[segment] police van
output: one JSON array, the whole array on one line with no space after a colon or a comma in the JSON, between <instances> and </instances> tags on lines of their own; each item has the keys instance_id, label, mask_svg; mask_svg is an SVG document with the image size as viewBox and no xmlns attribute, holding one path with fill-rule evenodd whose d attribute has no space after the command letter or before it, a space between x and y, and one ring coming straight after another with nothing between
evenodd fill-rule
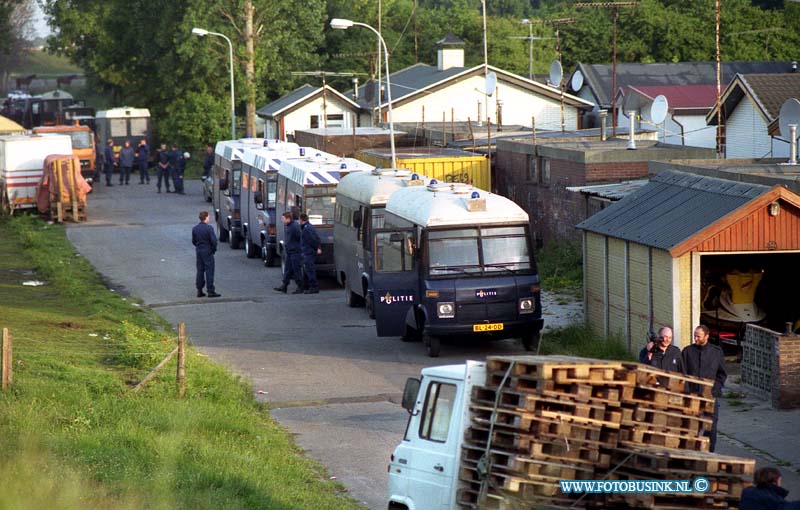
<instances>
[{"instance_id":1,"label":"police van","mask_svg":"<svg viewBox=\"0 0 800 510\"><path fill-rule=\"evenodd\" d=\"M243 241L242 230L240 199L242 172L242 159L245 149L263 147L264 140L259 138L219 141L215 147L215 156L212 177L213 181L212 185L211 198L217 230L217 236L220 242L230 242L231 249L240 249Z\"/></svg>"},{"instance_id":2,"label":"police van","mask_svg":"<svg viewBox=\"0 0 800 510\"><path fill-rule=\"evenodd\" d=\"M406 187L393 192L386 203L383 227L372 230L373 264L372 279L377 335L382 336L399 336L405 340L423 340L430 357L439 356L442 337L463 336L479 336L487 339L520 338L527 350L536 348L543 325L538 274L531 247L528 215L511 200L464 184L444 184L434 180L427 186Z\"/></svg>"},{"instance_id":3,"label":"police van","mask_svg":"<svg viewBox=\"0 0 800 510\"><path fill-rule=\"evenodd\" d=\"M305 212L309 217L309 222L317 229L321 242L322 254L317 256L316 271L334 271L333 246L333 230L336 196L336 189L340 179L351 172L370 171L375 167L352 158L341 158L319 151L313 151L304 158L285 160L281 163L278 180L276 211L276 218L280 218L284 212L290 212L296 217ZM283 268L285 263L285 230L280 223L277 229L277 245Z\"/></svg>"},{"instance_id":4,"label":"police van","mask_svg":"<svg viewBox=\"0 0 800 510\"><path fill-rule=\"evenodd\" d=\"M240 196L242 223L242 234L244 238L245 255L249 258L261 257L266 266L273 266L277 258L276 239L276 218L275 213L277 193L277 183L278 171L283 160L293 158L299 158L305 155L306 148L301 148L295 143L276 141L270 141L266 146L258 148L246 148L243 153L242 162L242 179Z\"/></svg>"},{"instance_id":5,"label":"police van","mask_svg":"<svg viewBox=\"0 0 800 510\"><path fill-rule=\"evenodd\" d=\"M406 186L426 186L430 179L405 169L394 169L376 168L369 172L361 172L353 173L341 179L336 191L336 207L334 221L334 255L336 279L345 289L345 299L348 306L353 307L365 304L370 318L374 318L374 296L371 283L373 271L371 233L373 229L383 227L385 205L392 193Z\"/></svg>"}]
</instances>

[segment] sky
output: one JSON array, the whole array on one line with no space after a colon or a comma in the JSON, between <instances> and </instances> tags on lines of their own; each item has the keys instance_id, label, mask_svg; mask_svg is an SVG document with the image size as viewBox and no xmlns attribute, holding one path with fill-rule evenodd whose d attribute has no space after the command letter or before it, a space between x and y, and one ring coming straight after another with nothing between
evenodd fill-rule
<instances>
[{"instance_id":1,"label":"sky","mask_svg":"<svg viewBox=\"0 0 800 510\"><path fill-rule=\"evenodd\" d=\"M46 37L51 34L51 30L47 24L44 14L39 5L39 3L34 1L33 3L35 7L34 12L35 10L33 28L36 36Z\"/></svg>"}]
</instances>

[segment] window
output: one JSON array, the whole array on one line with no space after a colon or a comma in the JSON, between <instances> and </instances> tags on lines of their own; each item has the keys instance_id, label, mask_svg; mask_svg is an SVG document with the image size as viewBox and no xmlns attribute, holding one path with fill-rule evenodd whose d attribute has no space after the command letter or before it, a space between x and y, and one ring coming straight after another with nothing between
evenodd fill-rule
<instances>
[{"instance_id":1,"label":"window","mask_svg":"<svg viewBox=\"0 0 800 510\"><path fill-rule=\"evenodd\" d=\"M420 425L420 438L438 442L446 442L448 435L456 394L456 386L452 384L448 384L436 382L432 382L428 388L424 403L422 419Z\"/></svg>"},{"instance_id":2,"label":"window","mask_svg":"<svg viewBox=\"0 0 800 510\"><path fill-rule=\"evenodd\" d=\"M333 224L334 210L336 199L334 196L307 196L306 199L305 211L309 218L309 222L316 225L323 224Z\"/></svg>"},{"instance_id":3,"label":"window","mask_svg":"<svg viewBox=\"0 0 800 510\"><path fill-rule=\"evenodd\" d=\"M72 145L74 149L90 148L93 147L92 133L88 131L78 131L74 132L70 132L69 134L72 140Z\"/></svg>"},{"instance_id":4,"label":"window","mask_svg":"<svg viewBox=\"0 0 800 510\"><path fill-rule=\"evenodd\" d=\"M429 231L427 245L430 276L477 275L499 272L514 273L520 271L529 272L533 269L528 246L527 228L521 225L506 227L484 227L469 229L435 230Z\"/></svg>"},{"instance_id":5,"label":"window","mask_svg":"<svg viewBox=\"0 0 800 510\"><path fill-rule=\"evenodd\" d=\"M319 127L319 116L317 115L311 115L310 118L310 128L314 129Z\"/></svg>"},{"instance_id":6,"label":"window","mask_svg":"<svg viewBox=\"0 0 800 510\"><path fill-rule=\"evenodd\" d=\"M550 184L550 160L545 158L541 158L541 178L540 182L544 184Z\"/></svg>"},{"instance_id":7,"label":"window","mask_svg":"<svg viewBox=\"0 0 800 510\"><path fill-rule=\"evenodd\" d=\"M224 179L227 183L227 187L223 190L223 194L226 196L230 196L231 194L231 188L232 184L230 181L230 170L226 169L224 172Z\"/></svg>"},{"instance_id":8,"label":"window","mask_svg":"<svg viewBox=\"0 0 800 510\"><path fill-rule=\"evenodd\" d=\"M127 120L123 118L121 119L110 119L110 137L123 137L128 136L127 127Z\"/></svg>"},{"instance_id":9,"label":"window","mask_svg":"<svg viewBox=\"0 0 800 510\"><path fill-rule=\"evenodd\" d=\"M276 207L277 181L273 180L268 177L267 188L267 193L266 197L267 201L267 207L271 209L275 209Z\"/></svg>"},{"instance_id":10,"label":"window","mask_svg":"<svg viewBox=\"0 0 800 510\"><path fill-rule=\"evenodd\" d=\"M130 132L131 136L146 136L148 131L148 118L130 118Z\"/></svg>"},{"instance_id":11,"label":"window","mask_svg":"<svg viewBox=\"0 0 800 510\"><path fill-rule=\"evenodd\" d=\"M430 275L447 275L463 273L480 273L481 269L478 248L478 229L459 229L457 230L434 231L429 232L428 237Z\"/></svg>"},{"instance_id":12,"label":"window","mask_svg":"<svg viewBox=\"0 0 800 510\"><path fill-rule=\"evenodd\" d=\"M239 196L241 187L242 175L241 170L233 170L233 180L229 185L231 192L234 196Z\"/></svg>"},{"instance_id":13,"label":"window","mask_svg":"<svg viewBox=\"0 0 800 510\"><path fill-rule=\"evenodd\" d=\"M263 204L265 199L267 198L265 195L265 184L264 180L258 178L257 183L257 191L261 196L262 201L261 204Z\"/></svg>"},{"instance_id":14,"label":"window","mask_svg":"<svg viewBox=\"0 0 800 510\"><path fill-rule=\"evenodd\" d=\"M531 266L528 250L528 243L524 227L493 228L482 228L481 233L481 241L485 273L493 272L529 270Z\"/></svg>"},{"instance_id":15,"label":"window","mask_svg":"<svg viewBox=\"0 0 800 510\"><path fill-rule=\"evenodd\" d=\"M344 127L344 116L341 114L332 114L326 116L327 123L327 127Z\"/></svg>"},{"instance_id":16,"label":"window","mask_svg":"<svg viewBox=\"0 0 800 510\"><path fill-rule=\"evenodd\" d=\"M528 155L528 169L527 180L530 182L539 182L539 172L538 157L534 155Z\"/></svg>"},{"instance_id":17,"label":"window","mask_svg":"<svg viewBox=\"0 0 800 510\"><path fill-rule=\"evenodd\" d=\"M375 269L380 272L393 272L410 271L414 266L413 262L414 244L413 232L377 232L375 238Z\"/></svg>"}]
</instances>

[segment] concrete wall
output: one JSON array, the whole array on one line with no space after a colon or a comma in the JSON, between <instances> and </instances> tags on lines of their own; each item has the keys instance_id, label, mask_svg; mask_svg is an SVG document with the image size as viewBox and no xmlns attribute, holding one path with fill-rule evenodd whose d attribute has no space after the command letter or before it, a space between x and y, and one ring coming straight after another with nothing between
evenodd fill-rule
<instances>
[{"instance_id":1,"label":"concrete wall","mask_svg":"<svg viewBox=\"0 0 800 510\"><path fill-rule=\"evenodd\" d=\"M780 409L793 409L800 408L800 336L781 334L765 328L750 324L747 328L743 348L743 355L741 369L742 383L747 392L756 397L765 400L771 400L773 407Z\"/></svg>"},{"instance_id":2,"label":"concrete wall","mask_svg":"<svg viewBox=\"0 0 800 510\"><path fill-rule=\"evenodd\" d=\"M411 102L393 107L393 118L395 122L422 122L423 105L425 122L441 122L443 113L447 122L451 122L451 110L453 110L455 123L470 120L476 121L478 117L478 103L481 103L481 117L485 118L486 114L483 76L474 76L429 94L424 94ZM492 123L496 123L496 109L498 98L502 104L502 122L507 125L511 124L530 125L532 116L535 116L537 129L561 130L560 102L556 99L550 99L504 81L500 77L496 92L489 99L489 113ZM565 105L565 126L567 130L577 129L577 108Z\"/></svg>"}]
</instances>

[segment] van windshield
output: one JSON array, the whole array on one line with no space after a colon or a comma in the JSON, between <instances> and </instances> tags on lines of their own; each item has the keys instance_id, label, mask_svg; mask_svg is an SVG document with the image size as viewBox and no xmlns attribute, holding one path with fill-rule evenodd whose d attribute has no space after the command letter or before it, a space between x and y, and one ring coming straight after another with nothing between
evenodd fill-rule
<instances>
[{"instance_id":1,"label":"van windshield","mask_svg":"<svg viewBox=\"0 0 800 510\"><path fill-rule=\"evenodd\" d=\"M429 231L427 245L429 265L430 276L447 276L459 274L473 275L527 272L531 270L531 265L526 228L522 225L510 227L486 227Z\"/></svg>"},{"instance_id":2,"label":"van windshield","mask_svg":"<svg viewBox=\"0 0 800 510\"><path fill-rule=\"evenodd\" d=\"M334 224L335 200L335 196L310 196L306 195L305 211L309 218L309 222L315 225L330 224Z\"/></svg>"},{"instance_id":3,"label":"van windshield","mask_svg":"<svg viewBox=\"0 0 800 510\"><path fill-rule=\"evenodd\" d=\"M77 149L92 148L93 146L92 137L90 131L76 131L68 133L71 135L73 149Z\"/></svg>"}]
</instances>

